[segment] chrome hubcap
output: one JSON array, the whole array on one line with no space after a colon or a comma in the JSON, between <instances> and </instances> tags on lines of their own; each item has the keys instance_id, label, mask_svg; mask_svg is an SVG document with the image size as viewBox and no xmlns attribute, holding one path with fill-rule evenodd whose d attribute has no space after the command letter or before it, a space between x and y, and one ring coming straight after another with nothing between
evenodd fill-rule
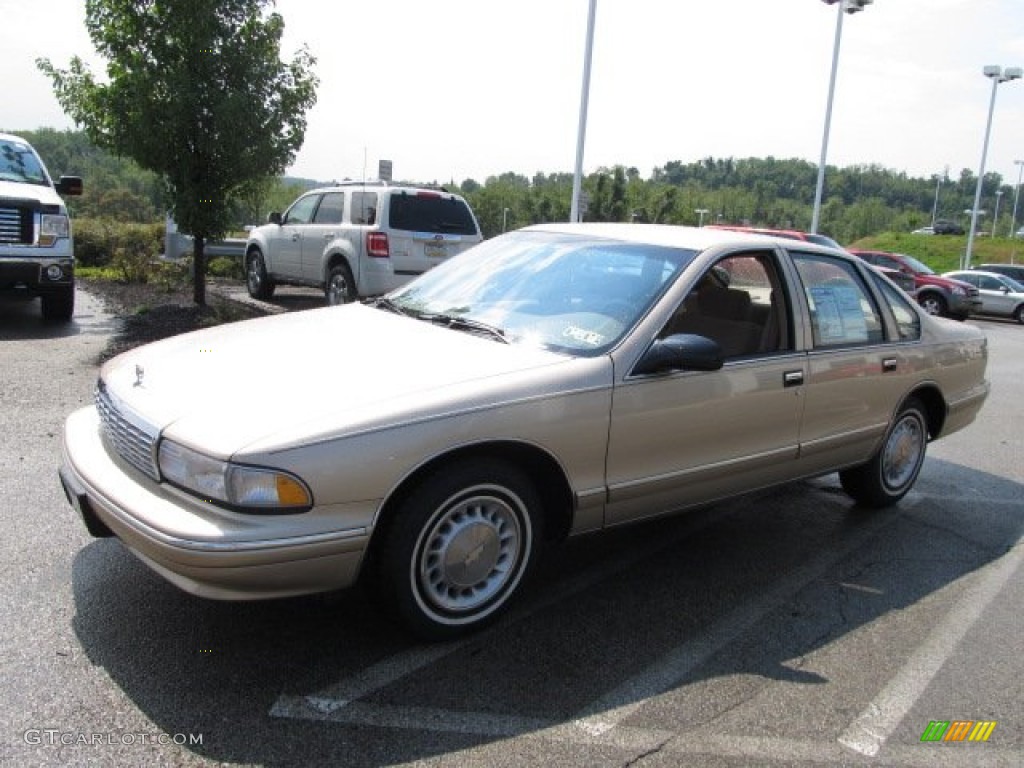
<instances>
[{"instance_id":1,"label":"chrome hubcap","mask_svg":"<svg viewBox=\"0 0 1024 768\"><path fill-rule=\"evenodd\" d=\"M419 596L428 610L452 614L464 614L480 610L516 582L521 574L522 555L529 532L523 530L520 515L512 501L498 496L477 493L443 508L420 539L414 577L417 583Z\"/></svg>"},{"instance_id":2,"label":"chrome hubcap","mask_svg":"<svg viewBox=\"0 0 1024 768\"><path fill-rule=\"evenodd\" d=\"M340 275L336 275L331 278L329 286L329 303L336 304L344 303L348 294L348 285L344 276Z\"/></svg>"},{"instance_id":3,"label":"chrome hubcap","mask_svg":"<svg viewBox=\"0 0 1024 768\"><path fill-rule=\"evenodd\" d=\"M916 416L907 413L895 426L887 441L883 457L883 480L890 489L900 489L912 480L922 459L924 450L924 427Z\"/></svg>"}]
</instances>

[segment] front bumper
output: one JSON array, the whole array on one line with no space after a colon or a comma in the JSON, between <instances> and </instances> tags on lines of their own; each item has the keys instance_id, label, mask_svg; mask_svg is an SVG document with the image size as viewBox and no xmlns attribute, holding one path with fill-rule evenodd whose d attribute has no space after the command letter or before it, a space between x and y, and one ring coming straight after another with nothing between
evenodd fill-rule
<instances>
[{"instance_id":1,"label":"front bumper","mask_svg":"<svg viewBox=\"0 0 1024 768\"><path fill-rule=\"evenodd\" d=\"M953 294L948 294L949 314L956 316L964 316L980 312L982 307L982 302L979 297L964 296Z\"/></svg>"},{"instance_id":2,"label":"front bumper","mask_svg":"<svg viewBox=\"0 0 1024 768\"><path fill-rule=\"evenodd\" d=\"M74 284L74 262L72 258L38 257L0 255L0 288L25 288L35 293L65 289ZM50 277L50 267L54 267L59 271L59 275Z\"/></svg>"},{"instance_id":3,"label":"front bumper","mask_svg":"<svg viewBox=\"0 0 1024 768\"><path fill-rule=\"evenodd\" d=\"M148 479L110 454L101 436L99 418L93 406L74 412L66 422L60 479L70 504L80 513L89 531L98 536L113 534L157 573L187 592L209 598L229 600L265 599L333 590L350 586L357 578L370 535L366 528L331 530L323 522L330 519L330 511L318 515L316 510L288 517L297 522L288 534L280 516L231 514Z\"/></svg>"}]
</instances>

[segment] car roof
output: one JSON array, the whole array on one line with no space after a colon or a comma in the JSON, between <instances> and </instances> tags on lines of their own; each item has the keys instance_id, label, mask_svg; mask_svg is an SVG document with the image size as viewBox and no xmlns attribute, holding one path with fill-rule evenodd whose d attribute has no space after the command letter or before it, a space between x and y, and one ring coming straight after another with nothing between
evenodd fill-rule
<instances>
[{"instance_id":1,"label":"car roof","mask_svg":"<svg viewBox=\"0 0 1024 768\"><path fill-rule=\"evenodd\" d=\"M566 222L532 225L519 230L571 234L639 243L698 250L704 250L711 247L735 245L744 246L776 247L780 245L780 238L771 235L710 228L660 224L614 223L574 223ZM819 250L830 253L844 253L843 251L804 241L790 240L791 245L798 245L803 250Z\"/></svg>"}]
</instances>

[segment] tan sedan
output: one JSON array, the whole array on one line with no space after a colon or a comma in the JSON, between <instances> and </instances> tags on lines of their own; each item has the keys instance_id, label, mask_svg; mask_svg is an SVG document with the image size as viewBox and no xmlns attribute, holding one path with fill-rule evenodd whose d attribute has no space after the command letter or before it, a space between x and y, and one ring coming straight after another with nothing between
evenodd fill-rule
<instances>
[{"instance_id":1,"label":"tan sedan","mask_svg":"<svg viewBox=\"0 0 1024 768\"><path fill-rule=\"evenodd\" d=\"M420 636L439 639L477 628L504 611L547 541L670 513L780 483L839 471L843 487L860 505L896 504L914 485L929 441L969 425L988 395L985 337L973 327L927 316L893 284L859 260L834 249L733 232L663 226L562 224L532 227L489 240L377 301L261 319L179 336L125 353L102 367L94 404L71 415L66 424L61 482L94 535L116 535L151 568L191 593L222 599L264 599L347 587L362 575L375 580L400 618Z\"/></svg>"}]
</instances>

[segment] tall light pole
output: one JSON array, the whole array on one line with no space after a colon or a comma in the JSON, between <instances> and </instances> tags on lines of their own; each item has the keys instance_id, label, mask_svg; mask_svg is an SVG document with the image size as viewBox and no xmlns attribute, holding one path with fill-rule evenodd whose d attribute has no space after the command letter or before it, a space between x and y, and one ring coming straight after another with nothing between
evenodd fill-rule
<instances>
[{"instance_id":1,"label":"tall light pole","mask_svg":"<svg viewBox=\"0 0 1024 768\"><path fill-rule=\"evenodd\" d=\"M939 200L939 195L942 182L948 177L949 167L947 164L941 177L937 175L936 182L936 188L931 221L932 228L934 229L935 223L937 219L937 212Z\"/></svg>"},{"instance_id":2,"label":"tall light pole","mask_svg":"<svg viewBox=\"0 0 1024 768\"><path fill-rule=\"evenodd\" d=\"M590 0L584 60L583 79L579 120L576 157L570 215L570 221L574 223L580 221L580 197L582 185L582 170L588 106L594 27L596 11L596 0Z\"/></svg>"},{"instance_id":3,"label":"tall light pole","mask_svg":"<svg viewBox=\"0 0 1024 768\"><path fill-rule=\"evenodd\" d=\"M1018 176L1018 180L1015 188L1014 199L1011 221L1010 232L1009 237L1016 238L1016 221L1021 183L1024 176L1024 160L1014 160L1015 165L1019 166Z\"/></svg>"},{"instance_id":4,"label":"tall light pole","mask_svg":"<svg viewBox=\"0 0 1024 768\"><path fill-rule=\"evenodd\" d=\"M992 230L990 236L994 238L996 235L996 231L998 219L1000 201L1003 194L1003 190L996 190L996 200L994 210Z\"/></svg>"},{"instance_id":5,"label":"tall light pole","mask_svg":"<svg viewBox=\"0 0 1024 768\"><path fill-rule=\"evenodd\" d=\"M838 4L837 19L830 79L817 180L810 233L816 233L818 228L823 189L832 110L837 72L844 12L850 15L864 10L867 5L871 4L875 0L821 0L830 6Z\"/></svg>"},{"instance_id":6,"label":"tall light pole","mask_svg":"<svg viewBox=\"0 0 1024 768\"><path fill-rule=\"evenodd\" d=\"M986 65L983 69L983 74L992 80L992 88L980 163L974 203L972 207L970 228L968 232L968 238L962 266L963 269L969 269L971 263L974 238L983 185L985 167L997 89L1000 83L1019 79L1024 75L1024 71L1019 67L1009 67L1004 69L998 65Z\"/></svg>"}]
</instances>

